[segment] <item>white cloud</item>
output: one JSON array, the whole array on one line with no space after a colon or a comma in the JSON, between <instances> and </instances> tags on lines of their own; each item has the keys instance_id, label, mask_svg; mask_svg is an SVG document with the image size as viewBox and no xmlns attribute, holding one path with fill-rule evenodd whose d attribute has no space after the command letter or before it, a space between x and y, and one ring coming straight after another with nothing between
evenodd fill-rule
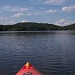
<instances>
[{"instance_id":1,"label":"white cloud","mask_svg":"<svg viewBox=\"0 0 75 75\"><path fill-rule=\"evenodd\" d=\"M37 15L42 15L42 13L38 11L34 12L28 12L25 14L26 16Z\"/></svg>"},{"instance_id":2,"label":"white cloud","mask_svg":"<svg viewBox=\"0 0 75 75\"><path fill-rule=\"evenodd\" d=\"M58 21L54 24L61 26L65 26L73 23L74 22L68 21L64 20L66 19L62 19Z\"/></svg>"},{"instance_id":3,"label":"white cloud","mask_svg":"<svg viewBox=\"0 0 75 75\"><path fill-rule=\"evenodd\" d=\"M56 13L58 11L56 10L52 10L54 9L46 11L46 13Z\"/></svg>"},{"instance_id":4,"label":"white cloud","mask_svg":"<svg viewBox=\"0 0 75 75\"><path fill-rule=\"evenodd\" d=\"M32 14L37 15L41 15L42 13L38 11L39 12L35 12Z\"/></svg>"},{"instance_id":5,"label":"white cloud","mask_svg":"<svg viewBox=\"0 0 75 75\"><path fill-rule=\"evenodd\" d=\"M4 18L2 17L0 17L0 20L4 20Z\"/></svg>"},{"instance_id":6,"label":"white cloud","mask_svg":"<svg viewBox=\"0 0 75 75\"><path fill-rule=\"evenodd\" d=\"M20 21L23 22L28 22L30 21L24 20Z\"/></svg>"},{"instance_id":7,"label":"white cloud","mask_svg":"<svg viewBox=\"0 0 75 75\"><path fill-rule=\"evenodd\" d=\"M57 5L59 4L59 6L62 2L63 4L65 0L44 0L45 5L46 4Z\"/></svg>"},{"instance_id":8,"label":"white cloud","mask_svg":"<svg viewBox=\"0 0 75 75\"><path fill-rule=\"evenodd\" d=\"M9 18L0 17L0 20L5 20Z\"/></svg>"},{"instance_id":9,"label":"white cloud","mask_svg":"<svg viewBox=\"0 0 75 75\"><path fill-rule=\"evenodd\" d=\"M23 13L17 13L17 14L10 16L13 17L20 17L26 15Z\"/></svg>"},{"instance_id":10,"label":"white cloud","mask_svg":"<svg viewBox=\"0 0 75 75\"><path fill-rule=\"evenodd\" d=\"M28 13L25 15L30 16L33 14L31 12L26 12Z\"/></svg>"},{"instance_id":11,"label":"white cloud","mask_svg":"<svg viewBox=\"0 0 75 75\"><path fill-rule=\"evenodd\" d=\"M28 8L21 8L20 11L23 12L28 10Z\"/></svg>"},{"instance_id":12,"label":"white cloud","mask_svg":"<svg viewBox=\"0 0 75 75\"><path fill-rule=\"evenodd\" d=\"M31 4L45 4L56 5L60 5L66 2L68 0L31 0Z\"/></svg>"},{"instance_id":13,"label":"white cloud","mask_svg":"<svg viewBox=\"0 0 75 75\"><path fill-rule=\"evenodd\" d=\"M16 23L13 21L8 21L10 22L5 22L4 25L12 25Z\"/></svg>"},{"instance_id":14,"label":"white cloud","mask_svg":"<svg viewBox=\"0 0 75 75\"><path fill-rule=\"evenodd\" d=\"M75 5L71 5L73 6L66 7L68 6L62 7L62 11L67 12L75 10Z\"/></svg>"},{"instance_id":15,"label":"white cloud","mask_svg":"<svg viewBox=\"0 0 75 75\"><path fill-rule=\"evenodd\" d=\"M15 11L23 12L28 10L28 8L22 8L17 6L13 6L7 5L8 6L4 6L3 9L3 10L8 11L10 12Z\"/></svg>"}]
</instances>

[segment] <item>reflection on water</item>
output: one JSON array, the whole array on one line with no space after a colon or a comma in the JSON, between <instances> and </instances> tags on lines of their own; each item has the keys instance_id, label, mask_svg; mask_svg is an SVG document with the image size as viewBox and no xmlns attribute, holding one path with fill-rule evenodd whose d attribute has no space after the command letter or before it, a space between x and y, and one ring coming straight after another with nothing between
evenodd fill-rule
<instances>
[{"instance_id":1,"label":"reflection on water","mask_svg":"<svg viewBox=\"0 0 75 75\"><path fill-rule=\"evenodd\" d=\"M0 32L0 75L15 75L16 72L28 61L32 63L35 67L45 75L75 75L75 31L55 31L41 32L42 31L35 32L37 31L33 32L34 31L30 32L31 31L26 32L22 31L22 32L13 31L15 32L9 31L11 32Z\"/></svg>"}]
</instances>

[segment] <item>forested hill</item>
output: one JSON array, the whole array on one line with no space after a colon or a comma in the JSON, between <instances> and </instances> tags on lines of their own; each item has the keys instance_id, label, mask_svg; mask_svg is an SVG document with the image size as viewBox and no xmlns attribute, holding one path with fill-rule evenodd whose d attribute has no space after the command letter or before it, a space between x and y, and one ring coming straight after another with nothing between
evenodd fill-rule
<instances>
[{"instance_id":1,"label":"forested hill","mask_svg":"<svg viewBox=\"0 0 75 75\"><path fill-rule=\"evenodd\" d=\"M67 26L62 27L62 30L75 30L75 23Z\"/></svg>"},{"instance_id":2,"label":"forested hill","mask_svg":"<svg viewBox=\"0 0 75 75\"><path fill-rule=\"evenodd\" d=\"M11 25L0 25L0 31L43 31L56 30L75 30L75 24L70 25L62 27L52 24L42 23L38 23L30 22L26 22L24 23L19 23Z\"/></svg>"}]
</instances>

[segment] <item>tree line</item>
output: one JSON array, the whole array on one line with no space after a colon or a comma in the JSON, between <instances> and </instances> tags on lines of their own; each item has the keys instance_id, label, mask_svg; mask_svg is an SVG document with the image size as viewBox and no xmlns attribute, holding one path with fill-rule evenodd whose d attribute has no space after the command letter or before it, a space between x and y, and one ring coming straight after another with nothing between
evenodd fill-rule
<instances>
[{"instance_id":1,"label":"tree line","mask_svg":"<svg viewBox=\"0 0 75 75\"><path fill-rule=\"evenodd\" d=\"M63 27L52 24L42 23L37 23L27 22L25 23L19 23L12 25L0 25L0 31L43 31L56 30L75 30L75 23L67 26L63 26Z\"/></svg>"}]
</instances>

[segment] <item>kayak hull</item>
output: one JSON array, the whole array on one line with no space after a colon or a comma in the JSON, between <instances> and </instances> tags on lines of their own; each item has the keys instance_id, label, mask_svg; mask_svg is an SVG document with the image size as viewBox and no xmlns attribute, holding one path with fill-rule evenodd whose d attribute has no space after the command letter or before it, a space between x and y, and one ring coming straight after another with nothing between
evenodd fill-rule
<instances>
[{"instance_id":1,"label":"kayak hull","mask_svg":"<svg viewBox=\"0 0 75 75\"><path fill-rule=\"evenodd\" d=\"M33 65L28 62L15 74L18 75L44 75L40 73Z\"/></svg>"}]
</instances>

